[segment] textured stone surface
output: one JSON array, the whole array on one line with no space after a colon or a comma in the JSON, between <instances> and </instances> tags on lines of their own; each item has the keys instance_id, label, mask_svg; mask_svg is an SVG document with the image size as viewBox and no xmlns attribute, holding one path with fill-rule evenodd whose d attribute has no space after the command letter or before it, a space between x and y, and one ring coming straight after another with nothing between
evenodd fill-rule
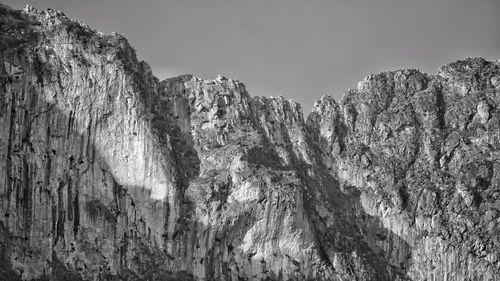
<instances>
[{"instance_id":1,"label":"textured stone surface","mask_svg":"<svg viewBox=\"0 0 500 281\"><path fill-rule=\"evenodd\" d=\"M407 243L399 246L389 239L376 236L372 242L386 250L384 254L390 263L405 270L409 279L416 280L498 280L499 276L500 227L499 223L500 193L498 177L499 171L499 112L500 92L494 82L500 75L500 64L479 59L468 59L443 66L435 76L427 75L414 70L395 71L369 76L359 83L358 89L349 91L338 104L329 97L324 97L317 102L308 122L317 133L318 144L325 153L322 159L344 185L354 187L361 191L360 199L364 209L367 213L380 219L379 225Z\"/></svg>"},{"instance_id":2,"label":"textured stone surface","mask_svg":"<svg viewBox=\"0 0 500 281\"><path fill-rule=\"evenodd\" d=\"M496 280L500 278L500 110L500 63L471 58L444 66L433 76L412 69L370 75L358 84L358 89L348 91L339 103L327 95L317 102L306 121L300 105L284 98L251 97L241 82L220 76L213 80L202 80L188 74L159 82L146 63L137 61L134 50L120 34L104 35L55 11L38 11L30 7L20 12L0 5L0 275L7 280Z\"/></svg>"}]
</instances>

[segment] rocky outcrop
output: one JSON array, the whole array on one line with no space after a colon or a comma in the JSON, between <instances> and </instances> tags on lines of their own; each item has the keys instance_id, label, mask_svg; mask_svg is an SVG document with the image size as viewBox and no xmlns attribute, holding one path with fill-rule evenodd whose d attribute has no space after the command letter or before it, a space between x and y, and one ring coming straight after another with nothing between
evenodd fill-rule
<instances>
[{"instance_id":1,"label":"rocky outcrop","mask_svg":"<svg viewBox=\"0 0 500 281\"><path fill-rule=\"evenodd\" d=\"M339 103L327 95L318 101L306 121L300 105L284 98L251 97L241 82L220 76L213 80L202 80L188 74L159 82L145 62L139 62L126 39L117 34L104 35L53 10L39 11L29 6L21 12L0 5L0 129L0 275L11 280L495 280L500 278L500 209L498 171L500 63L473 58L446 65L434 76L411 69L371 75L359 83L357 90L350 90Z\"/></svg>"},{"instance_id":2,"label":"rocky outcrop","mask_svg":"<svg viewBox=\"0 0 500 281\"><path fill-rule=\"evenodd\" d=\"M443 66L436 75L427 75L415 70L394 71L369 76L359 83L358 89L349 91L338 104L329 97L323 97L316 105L308 120L309 126L315 130L318 144L325 153L322 159L343 184L360 189L363 209L369 214L380 219L379 226L396 235L407 243L401 247L384 237L368 235L369 242L388 250L384 254L392 265L401 265L411 280L497 280L500 267L498 259L499 247L499 202L498 161L499 89L497 81L500 76L500 62L487 62L482 59L468 59Z\"/></svg>"}]
</instances>

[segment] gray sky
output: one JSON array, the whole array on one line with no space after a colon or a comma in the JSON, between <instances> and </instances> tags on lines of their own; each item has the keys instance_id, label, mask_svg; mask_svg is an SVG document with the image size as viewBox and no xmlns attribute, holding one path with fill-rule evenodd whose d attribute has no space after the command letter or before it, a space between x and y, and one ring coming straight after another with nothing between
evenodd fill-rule
<instances>
[{"instance_id":1,"label":"gray sky","mask_svg":"<svg viewBox=\"0 0 500 281\"><path fill-rule=\"evenodd\" d=\"M306 114L310 112L313 102L323 94L330 94L338 100L348 88L355 88L358 81L368 74L389 70L412 67L430 73L435 73L440 65L462 58L480 56L490 59L500 59L500 0L377 0L297 1L293 0L269 1L148 0L0 0L18 9L29 3L39 9L52 8L64 11L69 17L83 21L96 29L109 33L114 31L126 36L137 51L139 58L149 63L157 77L161 79L189 72L205 79L213 79L218 74L243 81L252 95L278 96L283 95L301 103Z\"/></svg>"}]
</instances>

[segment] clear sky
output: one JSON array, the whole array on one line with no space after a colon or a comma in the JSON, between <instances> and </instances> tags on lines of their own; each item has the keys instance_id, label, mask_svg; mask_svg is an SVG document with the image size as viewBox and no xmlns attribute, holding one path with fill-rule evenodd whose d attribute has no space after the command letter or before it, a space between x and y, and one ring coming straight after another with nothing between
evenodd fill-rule
<instances>
[{"instance_id":1,"label":"clear sky","mask_svg":"<svg viewBox=\"0 0 500 281\"><path fill-rule=\"evenodd\" d=\"M265 1L255 0L213 0L40 0L0 0L13 7L22 8L28 3L40 9L51 8L64 11L69 17L85 22L94 28L109 33L114 31L126 36L137 51L139 58L148 62L158 78L162 79L180 74L191 73L205 79L213 79L218 74L243 81L252 95L278 96L283 95L301 103L306 114L310 112L313 102L323 94L330 94L338 100L348 88L355 88L359 80L371 73L403 68L416 68L429 73L435 73L440 65L462 58L480 56L490 59L500 59L500 0L332 0L328 1L302 0Z\"/></svg>"}]
</instances>

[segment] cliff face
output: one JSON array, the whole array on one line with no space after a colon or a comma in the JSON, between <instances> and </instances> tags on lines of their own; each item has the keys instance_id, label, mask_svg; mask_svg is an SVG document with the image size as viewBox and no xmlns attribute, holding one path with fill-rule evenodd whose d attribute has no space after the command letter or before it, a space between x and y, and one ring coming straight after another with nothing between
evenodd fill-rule
<instances>
[{"instance_id":1,"label":"cliff face","mask_svg":"<svg viewBox=\"0 0 500 281\"><path fill-rule=\"evenodd\" d=\"M364 210L369 214L379 219L378 226L397 236L396 241L368 230L366 237L370 246L378 246L385 250L383 254L393 266L401 265L411 280L496 280L500 271L499 255L500 237L499 226L500 188L499 143L500 62L487 62L482 59L468 59L443 66L435 76L426 75L414 70L396 71L369 76L359 83L358 89L349 91L338 104L329 97L324 97L317 103L308 121L309 126L314 129L317 142L324 153L322 160L346 186L361 191L360 200ZM402 248L398 239L406 242Z\"/></svg>"},{"instance_id":2,"label":"cliff face","mask_svg":"<svg viewBox=\"0 0 500 281\"><path fill-rule=\"evenodd\" d=\"M339 103L327 96L318 101L306 122L299 104L282 98L251 97L241 82L223 77L205 81L189 75L158 81L146 63L139 61L124 37L96 32L54 10L42 12L29 7L20 12L0 5L0 246L0 275L7 280L424 280L495 280L500 278L500 109L500 63L475 58L444 65L435 76L411 69L371 75L359 83L357 90L350 90Z\"/></svg>"}]
</instances>

